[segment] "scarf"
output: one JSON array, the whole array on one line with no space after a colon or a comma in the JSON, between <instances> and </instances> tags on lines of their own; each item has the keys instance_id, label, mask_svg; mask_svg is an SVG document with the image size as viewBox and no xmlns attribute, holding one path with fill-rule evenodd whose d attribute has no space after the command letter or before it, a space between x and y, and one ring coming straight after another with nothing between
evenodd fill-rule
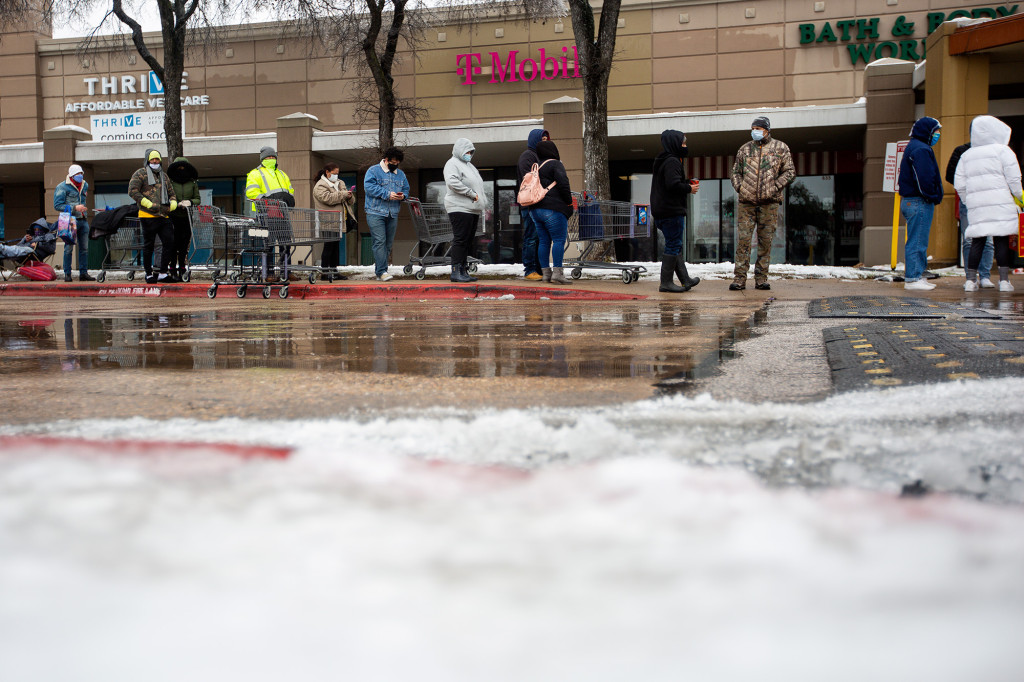
<instances>
[{"instance_id":1,"label":"scarf","mask_svg":"<svg viewBox=\"0 0 1024 682\"><path fill-rule=\"evenodd\" d=\"M147 181L150 186L156 185L157 181L156 177L154 175L153 171L148 162L147 162L145 167L147 172ZM168 195L166 186L166 182L161 181L161 190L160 205L167 205L169 202ZM160 171L161 178L165 174L161 171Z\"/></svg>"}]
</instances>

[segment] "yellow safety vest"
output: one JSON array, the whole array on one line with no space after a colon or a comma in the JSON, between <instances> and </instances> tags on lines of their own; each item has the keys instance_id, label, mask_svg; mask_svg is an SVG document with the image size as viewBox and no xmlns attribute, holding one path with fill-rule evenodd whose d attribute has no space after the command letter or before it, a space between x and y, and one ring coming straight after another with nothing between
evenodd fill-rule
<instances>
[{"instance_id":1,"label":"yellow safety vest","mask_svg":"<svg viewBox=\"0 0 1024 682\"><path fill-rule=\"evenodd\" d=\"M294 194L290 180L286 173L277 168L270 172L261 165L249 172L247 176L245 193L247 198L251 200L259 199L273 192L284 191ZM255 203L250 201L250 209L255 210Z\"/></svg>"}]
</instances>

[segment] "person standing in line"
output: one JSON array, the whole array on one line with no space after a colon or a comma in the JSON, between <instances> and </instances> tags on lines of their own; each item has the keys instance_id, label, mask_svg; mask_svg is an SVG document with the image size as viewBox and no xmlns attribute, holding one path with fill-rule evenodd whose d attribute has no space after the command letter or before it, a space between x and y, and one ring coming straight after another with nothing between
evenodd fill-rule
<instances>
[{"instance_id":1,"label":"person standing in line","mask_svg":"<svg viewBox=\"0 0 1024 682\"><path fill-rule=\"evenodd\" d=\"M410 190L409 182L399 166L404 159L404 152L395 146L385 150L382 160L368 169L364 177L364 206L368 226L370 230L375 264L375 275L379 281L388 281L394 278L388 272L389 257L393 244L401 202L406 199Z\"/></svg>"},{"instance_id":2,"label":"person standing in line","mask_svg":"<svg viewBox=\"0 0 1024 682\"><path fill-rule=\"evenodd\" d=\"M129 197L139 205L138 216L140 220L144 244L143 251L143 264L146 274L145 279L146 283L172 283L180 281L169 272L169 266L174 247L174 228L168 216L178 207L173 187L166 173L162 169L162 156L156 149L146 149L146 165L135 172L130 179L128 190ZM157 237L161 244L161 261L158 267L158 274L153 272L153 253Z\"/></svg>"},{"instance_id":3,"label":"person standing in line","mask_svg":"<svg viewBox=\"0 0 1024 682\"><path fill-rule=\"evenodd\" d=\"M184 157L177 157L168 168L167 173L179 205L170 215L174 233L174 246L170 262L170 272L176 279L182 279L187 270L189 250L191 244L192 232L188 208L194 205L201 205L201 197L198 185L198 170Z\"/></svg>"},{"instance_id":4,"label":"person standing in line","mask_svg":"<svg viewBox=\"0 0 1024 682\"><path fill-rule=\"evenodd\" d=\"M933 149L940 137L941 123L932 117L922 117L915 122L911 131L911 138L904 152L898 174L899 193L901 197L901 213L906 220L905 273L905 289L919 291L933 290L936 286L924 279L930 231L935 206L941 203L944 194L941 177Z\"/></svg>"},{"instance_id":5,"label":"person standing in line","mask_svg":"<svg viewBox=\"0 0 1024 682\"><path fill-rule=\"evenodd\" d=\"M260 149L260 164L247 174L245 191L252 213L257 213L255 200L264 199L283 202L287 207L295 207L294 191L289 176L278 166L276 149L266 146ZM267 278L267 282L287 281L298 281L298 275L288 272L289 251L293 233L291 224L286 214L272 216L268 214L265 218L266 222L264 226L269 230L270 236L278 251L278 261L280 277L270 274Z\"/></svg>"},{"instance_id":6,"label":"person standing in line","mask_svg":"<svg viewBox=\"0 0 1024 682\"><path fill-rule=\"evenodd\" d=\"M537 146L537 153L540 161L538 174L541 186L546 188L555 183L542 199L530 207L536 224L539 238L538 256L543 280L561 284L568 284L563 271L563 259L568 233L568 219L573 213L571 189L565 168L561 161L556 145L550 141L540 141ZM548 267L550 253L552 267Z\"/></svg>"},{"instance_id":7,"label":"person standing in line","mask_svg":"<svg viewBox=\"0 0 1024 682\"><path fill-rule=\"evenodd\" d=\"M458 138L453 146L452 156L446 163L443 171L447 192L444 198L444 204L453 232L453 239L450 249L451 266L452 270L450 280L458 283L475 282L477 278L470 276L467 270L467 259L477 227L484 210L485 199L483 181L478 170L471 162L476 149L468 138Z\"/></svg>"},{"instance_id":8,"label":"person standing in line","mask_svg":"<svg viewBox=\"0 0 1024 682\"><path fill-rule=\"evenodd\" d=\"M654 160L650 200L651 208L656 227L664 234L665 246L662 262L659 291L677 293L688 291L699 283L700 278L689 278L684 259L680 256L687 213L689 196L699 190L699 181L685 178L682 160L688 155L686 136L678 130L665 130L661 135L662 152ZM678 276L681 286L674 283L673 276Z\"/></svg>"},{"instance_id":9,"label":"person standing in line","mask_svg":"<svg viewBox=\"0 0 1024 682\"><path fill-rule=\"evenodd\" d=\"M522 243L522 260L524 267L524 279L534 281L542 279L538 257L538 239L536 225L529 206L520 206L520 218L523 232ZM531 171L533 164L539 164L539 158L536 151L537 144L542 141L550 141L550 136L547 130L539 129L534 129L529 133L527 149L522 152L518 160L516 192L521 188L524 177Z\"/></svg>"},{"instance_id":10,"label":"person standing in line","mask_svg":"<svg viewBox=\"0 0 1024 682\"><path fill-rule=\"evenodd\" d=\"M337 212L337 227L339 240L325 243L321 254L320 263L321 268L331 271L335 279L348 279L343 275L337 274L337 268L340 263L340 239L346 229L348 216L354 217L352 211L356 198L354 192L340 182L340 170L338 164L332 162L325 165L317 176L313 189L314 208L320 211L328 211ZM335 220L324 221L321 217L321 225L327 224L333 228Z\"/></svg>"},{"instance_id":11,"label":"person standing in line","mask_svg":"<svg viewBox=\"0 0 1024 682\"><path fill-rule=\"evenodd\" d=\"M979 268L980 282L980 288L995 288L990 278L994 252L993 237L986 237ZM968 267L969 255L971 247L971 240L965 234L969 224L967 207L965 202L961 200L959 204L959 214L958 218L962 247L962 256L965 273ZM956 170L961 157L971 146L971 141L957 146L952 153L945 170L945 181L954 186ZM972 280L966 279L964 287L966 291L972 291L976 289L968 286Z\"/></svg>"},{"instance_id":12,"label":"person standing in line","mask_svg":"<svg viewBox=\"0 0 1024 682\"><path fill-rule=\"evenodd\" d=\"M59 212L69 211L77 223L77 238L79 274L79 281L96 281L88 272L89 226L87 220L87 208L86 203L88 184L84 178L84 171L80 165L72 164L69 168L66 180L56 187L53 200L54 208ZM72 253L75 245L64 244L63 269L65 282L71 282Z\"/></svg>"},{"instance_id":13,"label":"person standing in line","mask_svg":"<svg viewBox=\"0 0 1024 682\"><path fill-rule=\"evenodd\" d=\"M961 157L954 177L954 187L967 207L969 220L966 236L972 240L964 291L976 291L978 287L974 281L987 237L992 237L999 274L999 290L1006 293L1015 290L1009 280L1011 257L1009 246L1009 237L1018 233L1019 208L1024 208L1021 170L1015 155L1008 145L1011 135L1011 128L999 119L991 116L979 116L973 120L971 128L971 146Z\"/></svg>"},{"instance_id":14,"label":"person standing in line","mask_svg":"<svg viewBox=\"0 0 1024 682\"><path fill-rule=\"evenodd\" d=\"M768 276L772 241L777 228L779 207L784 200L786 186L792 182L796 174L790 150L787 145L772 136L770 121L765 115L754 119L751 126L752 141L746 143L739 149L731 173L731 181L739 202L737 217L738 235L734 279L728 288L735 291L745 289L752 241L756 231L757 253L755 265L755 289L769 290Z\"/></svg>"}]
</instances>

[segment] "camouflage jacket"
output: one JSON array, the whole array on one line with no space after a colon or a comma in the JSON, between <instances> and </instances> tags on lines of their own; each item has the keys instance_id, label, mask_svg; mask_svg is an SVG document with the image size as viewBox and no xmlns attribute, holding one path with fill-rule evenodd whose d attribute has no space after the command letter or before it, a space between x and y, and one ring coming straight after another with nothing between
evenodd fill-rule
<instances>
[{"instance_id":1,"label":"camouflage jacket","mask_svg":"<svg viewBox=\"0 0 1024 682\"><path fill-rule=\"evenodd\" d=\"M784 200L784 189L795 177L795 169L790 150L786 144L769 136L760 142L750 141L743 145L738 152L732 170L731 181L741 203L760 205L779 204Z\"/></svg>"},{"instance_id":2,"label":"camouflage jacket","mask_svg":"<svg viewBox=\"0 0 1024 682\"><path fill-rule=\"evenodd\" d=\"M167 203L176 198L173 186L166 174L163 170L153 173L155 181L153 185L148 183L148 169L144 167L135 172L129 181L128 196L137 203L142 211L154 216L163 217L169 216L170 212L169 205L162 205L162 187L166 187L167 193ZM141 200L143 196L153 202L154 206L148 209L142 208Z\"/></svg>"}]
</instances>

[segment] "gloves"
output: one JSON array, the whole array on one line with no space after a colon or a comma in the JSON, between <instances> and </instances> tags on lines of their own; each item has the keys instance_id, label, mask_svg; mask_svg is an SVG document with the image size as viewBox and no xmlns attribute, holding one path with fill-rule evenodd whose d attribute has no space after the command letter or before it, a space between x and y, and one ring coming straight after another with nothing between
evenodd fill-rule
<instances>
[{"instance_id":1,"label":"gloves","mask_svg":"<svg viewBox=\"0 0 1024 682\"><path fill-rule=\"evenodd\" d=\"M186 208L191 206L192 205L190 200L183 200L178 204L180 207L184 207Z\"/></svg>"},{"instance_id":2,"label":"gloves","mask_svg":"<svg viewBox=\"0 0 1024 682\"><path fill-rule=\"evenodd\" d=\"M148 209L152 208L155 205L152 201L145 197L140 200L140 204L143 208Z\"/></svg>"},{"instance_id":3,"label":"gloves","mask_svg":"<svg viewBox=\"0 0 1024 682\"><path fill-rule=\"evenodd\" d=\"M178 204L176 200L171 200L170 202L169 209L172 213L177 208Z\"/></svg>"}]
</instances>

